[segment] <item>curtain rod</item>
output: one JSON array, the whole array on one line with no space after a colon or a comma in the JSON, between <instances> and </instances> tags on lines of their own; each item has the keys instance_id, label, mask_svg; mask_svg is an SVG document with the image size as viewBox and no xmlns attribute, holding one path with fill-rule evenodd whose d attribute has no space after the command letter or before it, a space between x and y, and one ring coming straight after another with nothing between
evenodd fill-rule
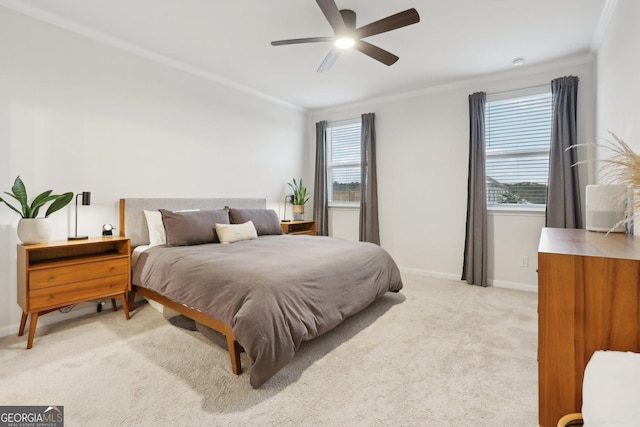
<instances>
[{"instance_id":1,"label":"curtain rod","mask_svg":"<svg viewBox=\"0 0 640 427\"><path fill-rule=\"evenodd\" d=\"M551 82L548 83L526 87L504 91L497 92L487 93L487 96L495 96L502 95L519 92L532 90L536 89L540 89L547 88L551 91Z\"/></svg>"},{"instance_id":2,"label":"curtain rod","mask_svg":"<svg viewBox=\"0 0 640 427\"><path fill-rule=\"evenodd\" d=\"M337 126L349 124L357 122L362 119L360 118L362 117L355 117L353 118L343 119L335 121L328 121L328 125L331 126Z\"/></svg>"}]
</instances>

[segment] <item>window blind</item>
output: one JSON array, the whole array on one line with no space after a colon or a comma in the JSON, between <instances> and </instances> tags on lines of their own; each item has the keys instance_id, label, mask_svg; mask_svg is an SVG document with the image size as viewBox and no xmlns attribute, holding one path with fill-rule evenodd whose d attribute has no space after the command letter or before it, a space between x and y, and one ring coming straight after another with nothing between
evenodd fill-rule
<instances>
[{"instance_id":1,"label":"window blind","mask_svg":"<svg viewBox=\"0 0 640 427\"><path fill-rule=\"evenodd\" d=\"M549 151L552 120L552 97L550 91L545 93L487 102L485 106L485 145L487 196L487 204L546 204L548 177Z\"/></svg>"},{"instance_id":2,"label":"window blind","mask_svg":"<svg viewBox=\"0 0 640 427\"><path fill-rule=\"evenodd\" d=\"M328 129L329 150L328 154L327 171L327 177L329 181L329 203L335 203L352 204L360 201L360 186L361 174L360 170L361 152L360 142L361 136L361 124L359 120L353 122L338 124L329 124Z\"/></svg>"}]
</instances>

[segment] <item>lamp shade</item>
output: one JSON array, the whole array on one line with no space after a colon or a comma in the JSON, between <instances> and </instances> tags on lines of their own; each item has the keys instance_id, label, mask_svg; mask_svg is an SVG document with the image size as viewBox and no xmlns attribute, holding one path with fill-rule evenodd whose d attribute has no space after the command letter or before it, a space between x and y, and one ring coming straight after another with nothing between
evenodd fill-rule
<instances>
[{"instance_id":1,"label":"lamp shade","mask_svg":"<svg viewBox=\"0 0 640 427\"><path fill-rule=\"evenodd\" d=\"M91 192L83 192L81 193L82 197L82 205L84 205L86 206L91 204Z\"/></svg>"}]
</instances>

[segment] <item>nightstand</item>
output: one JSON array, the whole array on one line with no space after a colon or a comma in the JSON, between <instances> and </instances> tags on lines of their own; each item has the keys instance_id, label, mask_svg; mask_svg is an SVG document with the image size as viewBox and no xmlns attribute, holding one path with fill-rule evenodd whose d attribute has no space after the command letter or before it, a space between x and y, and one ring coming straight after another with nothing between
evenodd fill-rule
<instances>
[{"instance_id":1,"label":"nightstand","mask_svg":"<svg viewBox=\"0 0 640 427\"><path fill-rule=\"evenodd\" d=\"M17 246L18 269L18 303L23 311L18 336L23 335L28 315L31 315L28 337L27 349L32 348L38 317L57 309L77 303L92 300L111 299L114 311L116 310L115 298L119 297L122 302L125 318L129 320L129 312L125 295L130 289L130 239L121 237L102 237L71 241L57 241L39 244Z\"/></svg>"},{"instance_id":2,"label":"nightstand","mask_svg":"<svg viewBox=\"0 0 640 427\"><path fill-rule=\"evenodd\" d=\"M292 220L294 221L281 222L281 227L284 234L301 235L308 235L315 236L317 235L316 228L316 221L296 220Z\"/></svg>"}]
</instances>

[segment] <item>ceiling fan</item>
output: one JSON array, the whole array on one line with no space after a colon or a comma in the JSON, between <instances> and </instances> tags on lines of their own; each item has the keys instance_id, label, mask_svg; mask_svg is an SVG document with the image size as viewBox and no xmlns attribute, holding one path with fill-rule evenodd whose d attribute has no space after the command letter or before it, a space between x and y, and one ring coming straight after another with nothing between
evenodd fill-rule
<instances>
[{"instance_id":1,"label":"ceiling fan","mask_svg":"<svg viewBox=\"0 0 640 427\"><path fill-rule=\"evenodd\" d=\"M272 41L270 45L275 46L321 42L335 42L334 46L324 59L317 71L322 72L329 71L339 56L342 49L353 48L378 61L388 66L395 64L399 57L387 51L367 42L361 39L417 23L421 21L418 12L413 8L387 17L356 29L356 12L347 9L339 10L334 0L316 0L317 3L334 31L334 37L315 37Z\"/></svg>"}]
</instances>

